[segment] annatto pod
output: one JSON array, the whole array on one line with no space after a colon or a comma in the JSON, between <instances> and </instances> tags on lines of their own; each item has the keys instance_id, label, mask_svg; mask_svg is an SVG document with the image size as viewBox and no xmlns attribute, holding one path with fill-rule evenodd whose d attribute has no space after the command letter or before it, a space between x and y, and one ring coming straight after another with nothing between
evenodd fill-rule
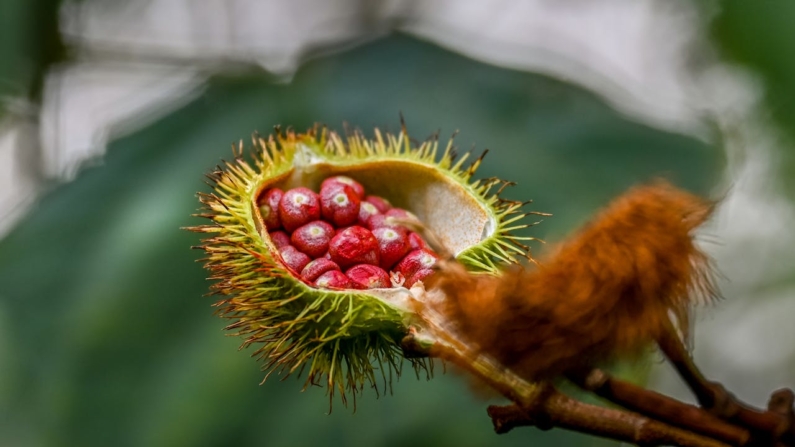
<instances>
[{"instance_id":1,"label":"annatto pod","mask_svg":"<svg viewBox=\"0 0 795 447\"><path fill-rule=\"evenodd\" d=\"M473 273L498 274L500 265L515 262L517 256L526 256L526 249L511 232L526 225L519 225L521 203L502 200L497 195L507 183L499 180L470 181L483 156L465 166L466 155L455 161L452 139L441 153L435 139L413 147L405 129L397 135L383 134L376 129L372 141L355 132L344 140L338 134L316 127L303 134L278 129L267 139L255 137L253 153L244 155L242 141L234 151L234 160L208 174L214 192L198 194L205 208L199 216L209 218L213 223L189 228L194 231L210 234L200 247L208 254L204 260L214 282L212 292L224 297L217 304L221 315L235 321L226 328L245 339L241 347L256 346L253 356L264 361L263 369L268 375L308 372L306 385L327 383L331 397L339 389L344 403L348 391L355 395L367 383L377 389L377 383L388 383L393 373L399 373L403 357L399 342L416 321L411 302L423 287L396 287L361 290L318 288L284 265L259 209L266 191L287 191L301 186L317 192L323 180L341 174L363 185L367 194L387 199L392 205L410 211L438 237L440 243ZM409 359L417 370L428 367L424 359Z\"/></svg>"}]
</instances>

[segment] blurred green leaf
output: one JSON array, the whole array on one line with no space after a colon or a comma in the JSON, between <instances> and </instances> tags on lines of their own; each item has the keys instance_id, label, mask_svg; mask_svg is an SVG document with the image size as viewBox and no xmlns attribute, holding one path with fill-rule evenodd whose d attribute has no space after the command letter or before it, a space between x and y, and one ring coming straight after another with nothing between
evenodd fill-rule
<instances>
[{"instance_id":1,"label":"blurred green leaf","mask_svg":"<svg viewBox=\"0 0 795 447\"><path fill-rule=\"evenodd\" d=\"M271 84L263 77L217 78L200 99L141 131L113 143L102 167L85 169L77 180L49 194L0 246L0 434L0 445L92 446L361 445L375 446L522 445L594 446L613 443L564 431L524 429L497 438L485 413L486 402L474 397L463 380L439 370L431 382L405 377L395 384L395 395L377 400L371 391L359 400L356 414L337 403L331 415L322 389L299 392L301 381L271 381L260 387L258 365L238 348L239 340L222 336L224 322L212 315L204 271L195 261L201 254L188 249L199 237L177 228L200 222L188 216L199 206L193 193L204 188L201 175L230 153L227 145L258 130L265 134L277 122L303 130L317 120L339 129L344 120L367 131L375 125L398 131L398 110L406 115L410 133L420 140L441 128L446 135L461 128L457 143L466 150L473 141L492 150L478 176L498 176L520 182L509 194L513 199L535 199L534 208L556 214L529 232L535 236L557 238L630 185L662 174L695 191L706 192L720 173L721 152L697 141L627 121L592 94L550 78L488 66L403 36L394 36L339 55L309 62L288 85Z\"/></svg>"}]
</instances>

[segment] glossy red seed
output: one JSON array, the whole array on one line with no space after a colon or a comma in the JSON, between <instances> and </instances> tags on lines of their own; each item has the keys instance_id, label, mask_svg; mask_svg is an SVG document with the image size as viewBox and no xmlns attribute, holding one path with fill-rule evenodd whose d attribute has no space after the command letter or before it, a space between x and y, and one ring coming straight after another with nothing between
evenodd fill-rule
<instances>
[{"instance_id":1,"label":"glossy red seed","mask_svg":"<svg viewBox=\"0 0 795 447\"><path fill-rule=\"evenodd\" d=\"M360 204L360 208L357 220L357 224L364 227L368 227L368 219L372 216L380 213L376 207L372 203L362 201Z\"/></svg>"},{"instance_id":2,"label":"glossy red seed","mask_svg":"<svg viewBox=\"0 0 795 447\"><path fill-rule=\"evenodd\" d=\"M305 281L313 282L323 274L329 271L335 270L339 271L341 270L339 266L331 260L324 258L318 258L308 263L301 272L301 276Z\"/></svg>"},{"instance_id":3,"label":"glossy red seed","mask_svg":"<svg viewBox=\"0 0 795 447\"><path fill-rule=\"evenodd\" d=\"M404 257L411 249L406 231L402 229L398 228L381 227L371 231L378 242L380 253L380 267L387 270L389 269Z\"/></svg>"},{"instance_id":4,"label":"glossy red seed","mask_svg":"<svg viewBox=\"0 0 795 447\"><path fill-rule=\"evenodd\" d=\"M392 217L404 220L418 220L416 216L412 213L406 210L399 208L391 208L383 214L388 217Z\"/></svg>"},{"instance_id":5,"label":"glossy red seed","mask_svg":"<svg viewBox=\"0 0 795 447\"><path fill-rule=\"evenodd\" d=\"M387 211L386 214L377 214L370 217L367 222L367 227L372 231L378 228L384 227L395 228L399 228L408 231L407 228L394 222L394 219L411 220L417 220L415 215L405 210L397 208L394 208Z\"/></svg>"},{"instance_id":6,"label":"glossy red seed","mask_svg":"<svg viewBox=\"0 0 795 447\"><path fill-rule=\"evenodd\" d=\"M352 188L356 194L359 199L364 198L365 194L365 190L363 186L358 182L349 177L345 176L334 176L326 179L322 182L321 186L321 190L328 185L339 185L348 186Z\"/></svg>"},{"instance_id":7,"label":"glossy red seed","mask_svg":"<svg viewBox=\"0 0 795 447\"><path fill-rule=\"evenodd\" d=\"M380 254L378 246L378 242L370 231L362 227L357 226L353 226L337 232L330 242L329 247L329 252L332 260L345 269L357 264L367 264L378 265L380 260Z\"/></svg>"},{"instance_id":8,"label":"glossy red seed","mask_svg":"<svg viewBox=\"0 0 795 447\"><path fill-rule=\"evenodd\" d=\"M380 267L368 264L359 264L347 270L345 274L350 280L365 289L380 288L387 288L391 287L391 282L388 273Z\"/></svg>"},{"instance_id":9,"label":"glossy red seed","mask_svg":"<svg viewBox=\"0 0 795 447\"><path fill-rule=\"evenodd\" d=\"M314 259L320 257L328 251L329 243L335 233L334 227L330 224L320 220L316 220L300 227L293 232L290 238L291 244Z\"/></svg>"},{"instance_id":10,"label":"glossy red seed","mask_svg":"<svg viewBox=\"0 0 795 447\"><path fill-rule=\"evenodd\" d=\"M392 208L392 206L389 201L379 196L369 195L363 200L372 204L378 209L380 213L385 213Z\"/></svg>"},{"instance_id":11,"label":"glossy red seed","mask_svg":"<svg viewBox=\"0 0 795 447\"><path fill-rule=\"evenodd\" d=\"M320 194L321 211L323 218L327 221L332 223L337 227L341 227L353 224L357 221L360 209L360 199L352 187L343 184L335 183L324 184L321 189Z\"/></svg>"},{"instance_id":12,"label":"glossy red seed","mask_svg":"<svg viewBox=\"0 0 795 447\"><path fill-rule=\"evenodd\" d=\"M406 228L394 223L386 223L387 216L383 214L375 214L377 215L370 216L367 221L367 228L373 231L378 228L384 228L382 227L397 229L404 229Z\"/></svg>"},{"instance_id":13,"label":"glossy red seed","mask_svg":"<svg viewBox=\"0 0 795 447\"><path fill-rule=\"evenodd\" d=\"M274 231L269 233L270 239L277 249L280 249L290 244L290 237L283 231Z\"/></svg>"},{"instance_id":14,"label":"glossy red seed","mask_svg":"<svg viewBox=\"0 0 795 447\"><path fill-rule=\"evenodd\" d=\"M394 266L393 270L403 275L408 281L415 273L421 269L430 268L435 264L439 256L427 249L419 249L410 252Z\"/></svg>"},{"instance_id":15,"label":"glossy red seed","mask_svg":"<svg viewBox=\"0 0 795 447\"><path fill-rule=\"evenodd\" d=\"M315 281L316 287L339 289L359 288L358 284L354 284L345 274L338 270L331 270L321 274Z\"/></svg>"},{"instance_id":16,"label":"glossy red seed","mask_svg":"<svg viewBox=\"0 0 795 447\"><path fill-rule=\"evenodd\" d=\"M282 225L288 232L292 232L299 227L320 218L320 204L318 195L309 189L304 187L297 187L284 193L279 203L279 216Z\"/></svg>"},{"instance_id":17,"label":"glossy red seed","mask_svg":"<svg viewBox=\"0 0 795 447\"><path fill-rule=\"evenodd\" d=\"M278 188L272 188L259 196L258 203L259 209L266 227L270 231L278 230L281 226L281 221L279 217L279 204L284 192Z\"/></svg>"},{"instance_id":18,"label":"glossy red seed","mask_svg":"<svg viewBox=\"0 0 795 447\"><path fill-rule=\"evenodd\" d=\"M425 249L429 249L428 245L420 235L414 232L410 232L408 236L409 243L412 250Z\"/></svg>"},{"instance_id":19,"label":"glossy red seed","mask_svg":"<svg viewBox=\"0 0 795 447\"><path fill-rule=\"evenodd\" d=\"M280 250L281 257L284 264L297 274L302 271L305 266L310 262L309 256L290 245L287 245Z\"/></svg>"},{"instance_id":20,"label":"glossy red seed","mask_svg":"<svg viewBox=\"0 0 795 447\"><path fill-rule=\"evenodd\" d=\"M408 288L412 287L415 283L419 281L423 281L429 276L433 274L435 270L428 268L422 268L417 270L414 274L407 278L404 284L404 287Z\"/></svg>"}]
</instances>

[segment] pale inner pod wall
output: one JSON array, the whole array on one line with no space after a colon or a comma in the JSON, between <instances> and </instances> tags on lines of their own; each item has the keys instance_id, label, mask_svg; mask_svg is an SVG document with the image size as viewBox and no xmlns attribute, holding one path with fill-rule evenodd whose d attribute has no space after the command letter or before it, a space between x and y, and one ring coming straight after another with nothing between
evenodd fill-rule
<instances>
[{"instance_id":1,"label":"pale inner pod wall","mask_svg":"<svg viewBox=\"0 0 795 447\"><path fill-rule=\"evenodd\" d=\"M438 169L418 163L397 158L376 160L372 162L359 162L354 166L334 164L312 154L310 150L299 150L295 156L294 168L286 176L262 186L260 193L269 187L279 187L285 190L299 186L304 186L317 191L323 180L334 175L346 175L361 183L368 193L386 198L395 206L406 209L416 215L419 220L431 230L447 250L456 255L493 235L497 226L489 212L460 184L440 173Z\"/></svg>"}]
</instances>

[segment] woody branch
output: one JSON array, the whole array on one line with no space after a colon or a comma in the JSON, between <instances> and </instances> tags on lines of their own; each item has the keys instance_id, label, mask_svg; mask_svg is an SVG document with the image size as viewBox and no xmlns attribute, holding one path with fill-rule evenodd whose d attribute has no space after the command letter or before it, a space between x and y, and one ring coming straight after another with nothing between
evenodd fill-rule
<instances>
[{"instance_id":1,"label":"woody branch","mask_svg":"<svg viewBox=\"0 0 795 447\"><path fill-rule=\"evenodd\" d=\"M407 355L412 357L427 355L444 359L460 367L513 401L513 405L503 407L491 406L488 411L497 433L504 433L521 426L534 426L546 430L556 427L632 443L648 445L672 445L686 447L709 447L743 445L723 440L718 436L713 436L673 425L639 413L612 409L582 403L562 394L549 385L534 385L523 380L490 359L468 352L465 345L448 344L444 345L437 344L430 350L424 349L411 334L403 340L403 347ZM725 430L740 440L748 438L748 433L741 429ZM637 395L642 400L645 396L646 390ZM694 409L700 413L704 410Z\"/></svg>"}]
</instances>

